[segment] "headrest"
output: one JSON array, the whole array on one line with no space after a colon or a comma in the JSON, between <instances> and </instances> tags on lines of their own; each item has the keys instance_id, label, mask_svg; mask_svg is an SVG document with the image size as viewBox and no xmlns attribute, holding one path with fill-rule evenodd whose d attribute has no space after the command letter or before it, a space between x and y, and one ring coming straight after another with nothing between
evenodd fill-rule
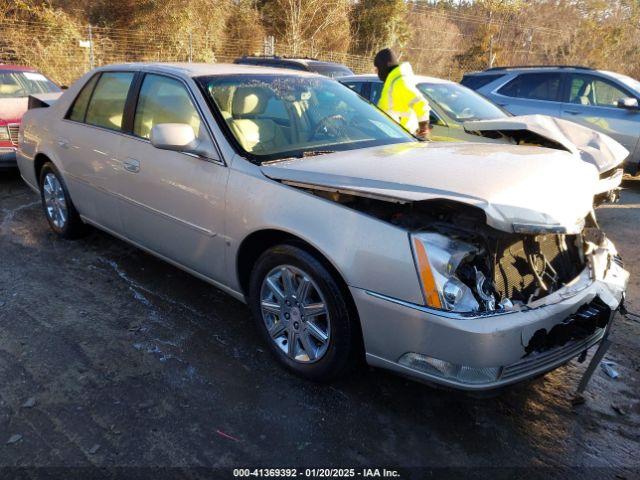
<instances>
[{"instance_id":1,"label":"headrest","mask_svg":"<svg viewBox=\"0 0 640 480\"><path fill-rule=\"evenodd\" d=\"M249 114L260 114L265 111L267 104L273 93L270 89L263 87L238 87L234 94L232 104L232 113L233 117L237 117Z\"/></svg>"}]
</instances>

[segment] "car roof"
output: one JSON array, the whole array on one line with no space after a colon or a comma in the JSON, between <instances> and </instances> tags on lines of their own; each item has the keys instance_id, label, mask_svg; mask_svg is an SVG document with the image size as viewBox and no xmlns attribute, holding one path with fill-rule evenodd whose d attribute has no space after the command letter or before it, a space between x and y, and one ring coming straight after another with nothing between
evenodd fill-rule
<instances>
[{"instance_id":1,"label":"car roof","mask_svg":"<svg viewBox=\"0 0 640 480\"><path fill-rule=\"evenodd\" d=\"M137 71L139 70L161 72L190 77L196 77L214 75L268 74L277 75L291 75L320 77L322 76L313 72L297 71L288 69L267 67L255 65L237 64L211 63L187 63L141 62L136 63L114 64L97 68L96 71L130 70Z\"/></svg>"},{"instance_id":2,"label":"car roof","mask_svg":"<svg viewBox=\"0 0 640 480\"><path fill-rule=\"evenodd\" d=\"M340 77L338 80L342 82L347 81L353 81L380 82L380 80L376 74L363 74L359 75L352 75ZM448 80L435 77L426 76L422 75L414 75L418 83L446 84L451 84L456 82Z\"/></svg>"},{"instance_id":3,"label":"car roof","mask_svg":"<svg viewBox=\"0 0 640 480\"><path fill-rule=\"evenodd\" d=\"M526 65L524 66L514 66L494 67L481 71L469 72L464 75L466 76L470 76L493 75L503 73L505 74L510 73L516 73L529 72L533 73L544 72L571 71L579 71L604 72L599 70L595 70L589 67L576 65Z\"/></svg>"},{"instance_id":4,"label":"car roof","mask_svg":"<svg viewBox=\"0 0 640 480\"><path fill-rule=\"evenodd\" d=\"M31 67L21 65L5 64L0 64L0 70L24 71L34 72L38 70Z\"/></svg>"},{"instance_id":5,"label":"car roof","mask_svg":"<svg viewBox=\"0 0 640 480\"><path fill-rule=\"evenodd\" d=\"M240 61L245 60L268 63L277 63L288 62L302 64L306 66L315 65L330 65L343 66L347 68L346 65L336 62L319 60L314 58L296 57L265 56L243 56L235 60Z\"/></svg>"}]
</instances>

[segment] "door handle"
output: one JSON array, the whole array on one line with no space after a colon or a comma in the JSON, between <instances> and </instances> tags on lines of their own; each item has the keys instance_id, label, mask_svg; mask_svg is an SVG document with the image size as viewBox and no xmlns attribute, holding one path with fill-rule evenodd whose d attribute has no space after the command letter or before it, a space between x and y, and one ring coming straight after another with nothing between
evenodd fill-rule
<instances>
[{"instance_id":1,"label":"door handle","mask_svg":"<svg viewBox=\"0 0 640 480\"><path fill-rule=\"evenodd\" d=\"M140 161L132 158L128 158L123 161L123 165L124 169L130 172L134 173L138 173L140 170Z\"/></svg>"},{"instance_id":2,"label":"door handle","mask_svg":"<svg viewBox=\"0 0 640 480\"><path fill-rule=\"evenodd\" d=\"M57 140L57 144L62 148L67 149L69 148L69 140L65 138L58 138Z\"/></svg>"},{"instance_id":3,"label":"door handle","mask_svg":"<svg viewBox=\"0 0 640 480\"><path fill-rule=\"evenodd\" d=\"M564 110L564 113L567 113L573 115L577 115L581 113L579 110Z\"/></svg>"}]
</instances>

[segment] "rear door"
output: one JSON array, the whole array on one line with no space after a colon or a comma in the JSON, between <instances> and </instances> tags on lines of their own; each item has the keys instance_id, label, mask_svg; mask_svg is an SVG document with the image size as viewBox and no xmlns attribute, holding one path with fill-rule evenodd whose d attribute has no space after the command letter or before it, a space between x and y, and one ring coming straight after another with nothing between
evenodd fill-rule
<instances>
[{"instance_id":1,"label":"rear door","mask_svg":"<svg viewBox=\"0 0 640 480\"><path fill-rule=\"evenodd\" d=\"M118 153L125 128L125 105L132 88L136 72L112 72L106 71L92 77L79 93L64 120L60 122L56 134L56 141L66 180L72 196L81 215L109 230L121 233L122 227L118 211L117 185L121 167L121 163Z\"/></svg>"},{"instance_id":2,"label":"rear door","mask_svg":"<svg viewBox=\"0 0 640 480\"><path fill-rule=\"evenodd\" d=\"M571 73L565 89L565 101L562 105L562 118L578 123L602 132L615 139L627 148L630 152L634 152L640 131L640 111L617 107L618 100L629 97L637 98L622 86L606 78L590 74L578 73Z\"/></svg>"},{"instance_id":3,"label":"rear door","mask_svg":"<svg viewBox=\"0 0 640 480\"><path fill-rule=\"evenodd\" d=\"M500 87L491 97L493 101L515 115L542 114L559 117L561 105L561 95L563 76L560 72L544 72L542 73L523 73L519 74Z\"/></svg>"},{"instance_id":4,"label":"rear door","mask_svg":"<svg viewBox=\"0 0 640 480\"><path fill-rule=\"evenodd\" d=\"M122 200L121 213L127 236L140 245L212 279L220 279L223 270L224 240L223 234L225 195L228 172L214 144L211 134L187 84L181 79L160 74L147 73L142 80L135 106L131 135L122 140L120 151L122 162L119 169L122 173L119 185ZM203 147L210 153L209 157L158 149L149 142L152 126L163 123L181 123L190 125Z\"/></svg>"}]
</instances>

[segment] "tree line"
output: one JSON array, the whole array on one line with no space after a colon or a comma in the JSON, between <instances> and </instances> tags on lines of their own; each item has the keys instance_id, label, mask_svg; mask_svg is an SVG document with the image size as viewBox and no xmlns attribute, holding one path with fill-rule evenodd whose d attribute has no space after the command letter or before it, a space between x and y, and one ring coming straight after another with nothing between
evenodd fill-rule
<instances>
[{"instance_id":1,"label":"tree line","mask_svg":"<svg viewBox=\"0 0 640 480\"><path fill-rule=\"evenodd\" d=\"M0 17L9 22L30 22L52 27L42 27L38 47L43 51L54 48L46 42L56 42L56 32L63 28L70 36L87 37L83 26L90 25L117 33L103 36L102 42L123 43L137 35L153 35L153 43L188 47L194 61L214 61L225 58L225 52L261 53L264 37L273 36L280 50L290 55L319 56L330 52L367 58L383 47L392 46L420 72L457 78L466 71L511 64L578 64L614 70L640 78L640 0L300 0L0 0ZM19 45L11 45L12 39L0 31L0 51L20 53ZM159 57L170 51L154 44Z\"/></svg>"}]
</instances>

